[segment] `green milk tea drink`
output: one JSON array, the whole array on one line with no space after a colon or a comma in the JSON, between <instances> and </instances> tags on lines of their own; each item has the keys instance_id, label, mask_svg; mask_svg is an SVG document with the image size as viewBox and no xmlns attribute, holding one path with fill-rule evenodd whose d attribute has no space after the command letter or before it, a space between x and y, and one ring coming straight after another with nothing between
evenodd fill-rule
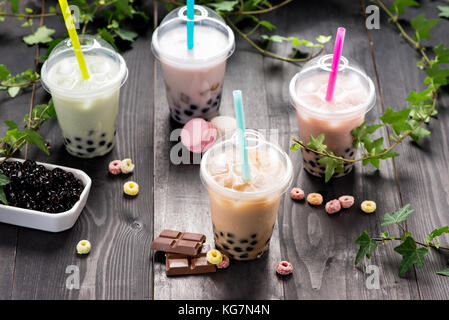
<instances>
[{"instance_id":1,"label":"green milk tea drink","mask_svg":"<svg viewBox=\"0 0 449 320\"><path fill-rule=\"evenodd\" d=\"M120 89L126 80L128 73L124 59L107 43L102 39L91 36L80 36L80 40L90 78L88 80L83 79L69 38L62 42L54 49L42 69L42 80L45 88L52 96L59 123L64 139L65 147L70 154L83 158L90 158L103 155L109 152L115 145L116 124L119 107L119 99Z\"/></svg>"}]
</instances>

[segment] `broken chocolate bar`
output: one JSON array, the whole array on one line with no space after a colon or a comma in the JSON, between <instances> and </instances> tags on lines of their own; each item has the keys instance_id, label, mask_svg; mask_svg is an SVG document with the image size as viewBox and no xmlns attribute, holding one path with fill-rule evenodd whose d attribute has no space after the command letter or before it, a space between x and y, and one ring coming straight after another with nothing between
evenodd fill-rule
<instances>
[{"instance_id":1,"label":"broken chocolate bar","mask_svg":"<svg viewBox=\"0 0 449 320\"><path fill-rule=\"evenodd\" d=\"M193 257L180 254L172 253L166 253L166 274L169 276L199 274L207 273L216 272L216 266L208 262L206 257L207 253L210 249L210 245L204 245L198 255Z\"/></svg>"},{"instance_id":2,"label":"broken chocolate bar","mask_svg":"<svg viewBox=\"0 0 449 320\"><path fill-rule=\"evenodd\" d=\"M153 240L150 248L151 250L162 251L170 253L176 253L191 256L196 256L201 249L202 245L206 239L205 235L201 234L185 232L181 232L172 230L163 230L157 238Z\"/></svg>"}]
</instances>

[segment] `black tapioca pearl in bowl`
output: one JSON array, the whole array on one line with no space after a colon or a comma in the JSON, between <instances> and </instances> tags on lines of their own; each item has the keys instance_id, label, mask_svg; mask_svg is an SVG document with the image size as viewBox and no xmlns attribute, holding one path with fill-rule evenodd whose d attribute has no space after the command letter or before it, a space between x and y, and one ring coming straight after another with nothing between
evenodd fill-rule
<instances>
[{"instance_id":1,"label":"black tapioca pearl in bowl","mask_svg":"<svg viewBox=\"0 0 449 320\"><path fill-rule=\"evenodd\" d=\"M107 144L107 148L110 148L113 144L114 143L110 142Z\"/></svg>"},{"instance_id":2,"label":"black tapioca pearl in bowl","mask_svg":"<svg viewBox=\"0 0 449 320\"><path fill-rule=\"evenodd\" d=\"M95 151L97 149L93 147L88 148L87 149L86 148L87 152L91 153Z\"/></svg>"},{"instance_id":3,"label":"black tapioca pearl in bowl","mask_svg":"<svg viewBox=\"0 0 449 320\"><path fill-rule=\"evenodd\" d=\"M207 113L210 109L211 108L204 108L200 111L203 113Z\"/></svg>"},{"instance_id":4,"label":"black tapioca pearl in bowl","mask_svg":"<svg viewBox=\"0 0 449 320\"><path fill-rule=\"evenodd\" d=\"M101 137L105 137L106 135L106 133L102 133L101 136Z\"/></svg>"},{"instance_id":5,"label":"black tapioca pearl in bowl","mask_svg":"<svg viewBox=\"0 0 449 320\"><path fill-rule=\"evenodd\" d=\"M253 239L257 237L257 236L256 232L255 234L253 234L252 233L251 238L253 238Z\"/></svg>"},{"instance_id":6,"label":"black tapioca pearl in bowl","mask_svg":"<svg viewBox=\"0 0 449 320\"><path fill-rule=\"evenodd\" d=\"M219 236L216 232L214 235L217 240L219 237Z\"/></svg>"},{"instance_id":7,"label":"black tapioca pearl in bowl","mask_svg":"<svg viewBox=\"0 0 449 320\"><path fill-rule=\"evenodd\" d=\"M71 144L72 142L70 138L66 138L65 141L67 144Z\"/></svg>"},{"instance_id":8,"label":"black tapioca pearl in bowl","mask_svg":"<svg viewBox=\"0 0 449 320\"><path fill-rule=\"evenodd\" d=\"M345 151L345 153L349 153L351 150L351 148L347 148Z\"/></svg>"},{"instance_id":9,"label":"black tapioca pearl in bowl","mask_svg":"<svg viewBox=\"0 0 449 320\"><path fill-rule=\"evenodd\" d=\"M254 240L250 242L250 245L254 245L253 246L257 244L259 242L256 240Z\"/></svg>"},{"instance_id":10,"label":"black tapioca pearl in bowl","mask_svg":"<svg viewBox=\"0 0 449 320\"><path fill-rule=\"evenodd\" d=\"M77 145L77 149L81 150L84 148L80 145Z\"/></svg>"},{"instance_id":11,"label":"black tapioca pearl in bowl","mask_svg":"<svg viewBox=\"0 0 449 320\"><path fill-rule=\"evenodd\" d=\"M211 105L213 101L212 99L209 99L207 102L208 105Z\"/></svg>"},{"instance_id":12,"label":"black tapioca pearl in bowl","mask_svg":"<svg viewBox=\"0 0 449 320\"><path fill-rule=\"evenodd\" d=\"M234 234L228 232L227 235L229 238L234 238Z\"/></svg>"},{"instance_id":13,"label":"black tapioca pearl in bowl","mask_svg":"<svg viewBox=\"0 0 449 320\"><path fill-rule=\"evenodd\" d=\"M222 244L222 246L225 250L229 250L230 248L228 245L224 244Z\"/></svg>"},{"instance_id":14,"label":"black tapioca pearl in bowl","mask_svg":"<svg viewBox=\"0 0 449 320\"><path fill-rule=\"evenodd\" d=\"M244 259L248 258L250 256L246 253L241 255L240 254L239 258Z\"/></svg>"},{"instance_id":15,"label":"black tapioca pearl in bowl","mask_svg":"<svg viewBox=\"0 0 449 320\"><path fill-rule=\"evenodd\" d=\"M74 137L75 141L78 141L79 142L83 140L79 137L75 137L75 139Z\"/></svg>"},{"instance_id":16,"label":"black tapioca pearl in bowl","mask_svg":"<svg viewBox=\"0 0 449 320\"><path fill-rule=\"evenodd\" d=\"M198 108L198 106L193 104L191 104L190 107L191 110L197 110Z\"/></svg>"},{"instance_id":17,"label":"black tapioca pearl in bowl","mask_svg":"<svg viewBox=\"0 0 449 320\"><path fill-rule=\"evenodd\" d=\"M215 101L213 104L214 109L215 108L218 107L218 101Z\"/></svg>"},{"instance_id":18,"label":"black tapioca pearl in bowl","mask_svg":"<svg viewBox=\"0 0 449 320\"><path fill-rule=\"evenodd\" d=\"M243 252L242 248L238 247L234 247L233 250L240 253L241 252Z\"/></svg>"},{"instance_id":19,"label":"black tapioca pearl in bowl","mask_svg":"<svg viewBox=\"0 0 449 320\"><path fill-rule=\"evenodd\" d=\"M250 252L254 250L254 248L252 247L248 247L247 246L246 251Z\"/></svg>"},{"instance_id":20,"label":"black tapioca pearl in bowl","mask_svg":"<svg viewBox=\"0 0 449 320\"><path fill-rule=\"evenodd\" d=\"M87 143L88 145L92 145L95 143L91 140L88 140Z\"/></svg>"},{"instance_id":21,"label":"black tapioca pearl in bowl","mask_svg":"<svg viewBox=\"0 0 449 320\"><path fill-rule=\"evenodd\" d=\"M314 161L310 160L309 163L313 168L314 166L315 168L316 164Z\"/></svg>"},{"instance_id":22,"label":"black tapioca pearl in bowl","mask_svg":"<svg viewBox=\"0 0 449 320\"><path fill-rule=\"evenodd\" d=\"M181 121L181 119L178 115L174 115L175 120L180 121Z\"/></svg>"},{"instance_id":23,"label":"black tapioca pearl in bowl","mask_svg":"<svg viewBox=\"0 0 449 320\"><path fill-rule=\"evenodd\" d=\"M227 243L231 244L230 245L234 244L234 241L230 239L227 239Z\"/></svg>"},{"instance_id":24,"label":"black tapioca pearl in bowl","mask_svg":"<svg viewBox=\"0 0 449 320\"><path fill-rule=\"evenodd\" d=\"M351 151L349 155L349 157L353 157L354 155L354 151Z\"/></svg>"},{"instance_id":25,"label":"black tapioca pearl in bowl","mask_svg":"<svg viewBox=\"0 0 449 320\"><path fill-rule=\"evenodd\" d=\"M99 142L99 146L104 146L106 143L107 142L103 140Z\"/></svg>"},{"instance_id":26,"label":"black tapioca pearl in bowl","mask_svg":"<svg viewBox=\"0 0 449 320\"><path fill-rule=\"evenodd\" d=\"M184 114L190 117L191 116L193 115L193 112L190 110L184 110Z\"/></svg>"},{"instance_id":27,"label":"black tapioca pearl in bowl","mask_svg":"<svg viewBox=\"0 0 449 320\"><path fill-rule=\"evenodd\" d=\"M224 237L224 233L222 232L220 232L220 234L223 238Z\"/></svg>"},{"instance_id":28,"label":"black tapioca pearl in bowl","mask_svg":"<svg viewBox=\"0 0 449 320\"><path fill-rule=\"evenodd\" d=\"M240 242L242 244L250 242L246 239L241 239Z\"/></svg>"}]
</instances>

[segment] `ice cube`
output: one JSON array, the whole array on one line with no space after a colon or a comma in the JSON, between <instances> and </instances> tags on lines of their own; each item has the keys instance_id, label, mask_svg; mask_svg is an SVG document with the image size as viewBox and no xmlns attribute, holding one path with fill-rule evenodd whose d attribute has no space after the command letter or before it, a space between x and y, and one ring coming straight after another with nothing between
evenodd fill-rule
<instances>
[{"instance_id":1,"label":"ice cube","mask_svg":"<svg viewBox=\"0 0 449 320\"><path fill-rule=\"evenodd\" d=\"M76 70L74 62L69 59L63 59L65 60L61 60L57 65L55 70L56 72L56 74L61 75L67 76L73 74Z\"/></svg>"},{"instance_id":2,"label":"ice cube","mask_svg":"<svg viewBox=\"0 0 449 320\"><path fill-rule=\"evenodd\" d=\"M96 60L94 63L90 63L89 66L91 73L96 74L106 74L110 69L110 65L108 62L100 60Z\"/></svg>"}]
</instances>

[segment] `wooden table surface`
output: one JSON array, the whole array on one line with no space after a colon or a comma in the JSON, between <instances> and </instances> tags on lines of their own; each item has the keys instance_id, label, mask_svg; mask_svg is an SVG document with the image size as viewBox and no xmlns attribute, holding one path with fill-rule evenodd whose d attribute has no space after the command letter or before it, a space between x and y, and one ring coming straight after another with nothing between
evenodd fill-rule
<instances>
[{"instance_id":1,"label":"wooden table surface","mask_svg":"<svg viewBox=\"0 0 449 320\"><path fill-rule=\"evenodd\" d=\"M435 227L449 224L449 161L449 121L447 89L440 101L439 121L432 121L432 144L428 139L419 147L409 142L403 143L398 149L400 157L381 162L381 171L359 165L345 178L333 180L326 184L303 171L300 153L289 150L290 136L298 134L295 111L289 105L288 82L302 67L262 56L237 35L236 51L228 62L220 114L233 115L231 90L242 89L244 96L248 128L279 130L279 142L294 163L294 184L310 192L321 191L327 200L343 194L353 194L359 204L364 199L374 199L378 206L376 214L364 215L357 206L336 216L327 216L322 207L317 209L292 201L287 195L282 199L269 253L257 261L231 264L230 269L213 274L171 278L166 277L163 261L149 249L152 238L165 228L205 233L209 242L213 239L207 192L200 182L199 165L174 165L169 160L170 150L177 142L170 141L171 125L160 68L150 51L150 41L156 18L142 28L139 39L123 53L129 69L129 78L122 90L116 147L109 155L91 160L76 159L64 150L60 130L56 121L45 125L42 132L52 145L50 158L33 149L30 154L32 159L82 169L91 176L93 183L87 205L72 230L54 234L0 223L0 299L449 299L449 279L434 274L446 265L449 256L431 252L423 268L415 268L403 278L396 276L400 258L390 246L379 246L372 258L355 267L354 261L357 250L354 240L365 230L376 235L385 230L379 226L384 215L409 202L416 211L408 220L408 226L420 240ZM381 11L380 30L366 30L363 9L366 1L327 0L323 1L296 1L265 16L277 26L276 33L312 39L319 35L334 35L338 26L347 27L344 55L358 62L376 83L377 103L367 116L368 121L375 122L387 107L402 108L410 90L422 90L425 73L414 67L419 57L398 35L396 30ZM0 24L0 62L17 73L33 66L36 49L25 45L20 38L27 33L14 18ZM30 101L45 102L50 98L38 84L34 95L29 88L13 99L0 92L0 118L20 121L29 108ZM136 199L124 198L121 185L128 177L110 177L106 171L109 160L132 157L137 167L131 178L139 183L141 192ZM367 265L377 265L380 271L380 289L366 289ZM78 266L80 274L80 289L66 289L67 266ZM432 45L444 42L448 46L448 21L444 21L432 31ZM289 260L295 268L294 275L284 279L275 274L275 264L281 260ZM438 15L434 2L423 1L419 9L410 10L411 17L423 12L430 18ZM76 256L75 245L80 239L88 239L94 247L87 257ZM63 27L58 18L46 18L45 23L62 34ZM289 49L283 45L274 45L277 52L287 55ZM41 1L28 1L27 5L40 11ZM153 3L148 1L148 15L153 17ZM159 4L158 18L165 16L163 6ZM325 51L330 54L332 45L328 44ZM387 139L387 132L383 129L379 132Z\"/></svg>"}]
</instances>

